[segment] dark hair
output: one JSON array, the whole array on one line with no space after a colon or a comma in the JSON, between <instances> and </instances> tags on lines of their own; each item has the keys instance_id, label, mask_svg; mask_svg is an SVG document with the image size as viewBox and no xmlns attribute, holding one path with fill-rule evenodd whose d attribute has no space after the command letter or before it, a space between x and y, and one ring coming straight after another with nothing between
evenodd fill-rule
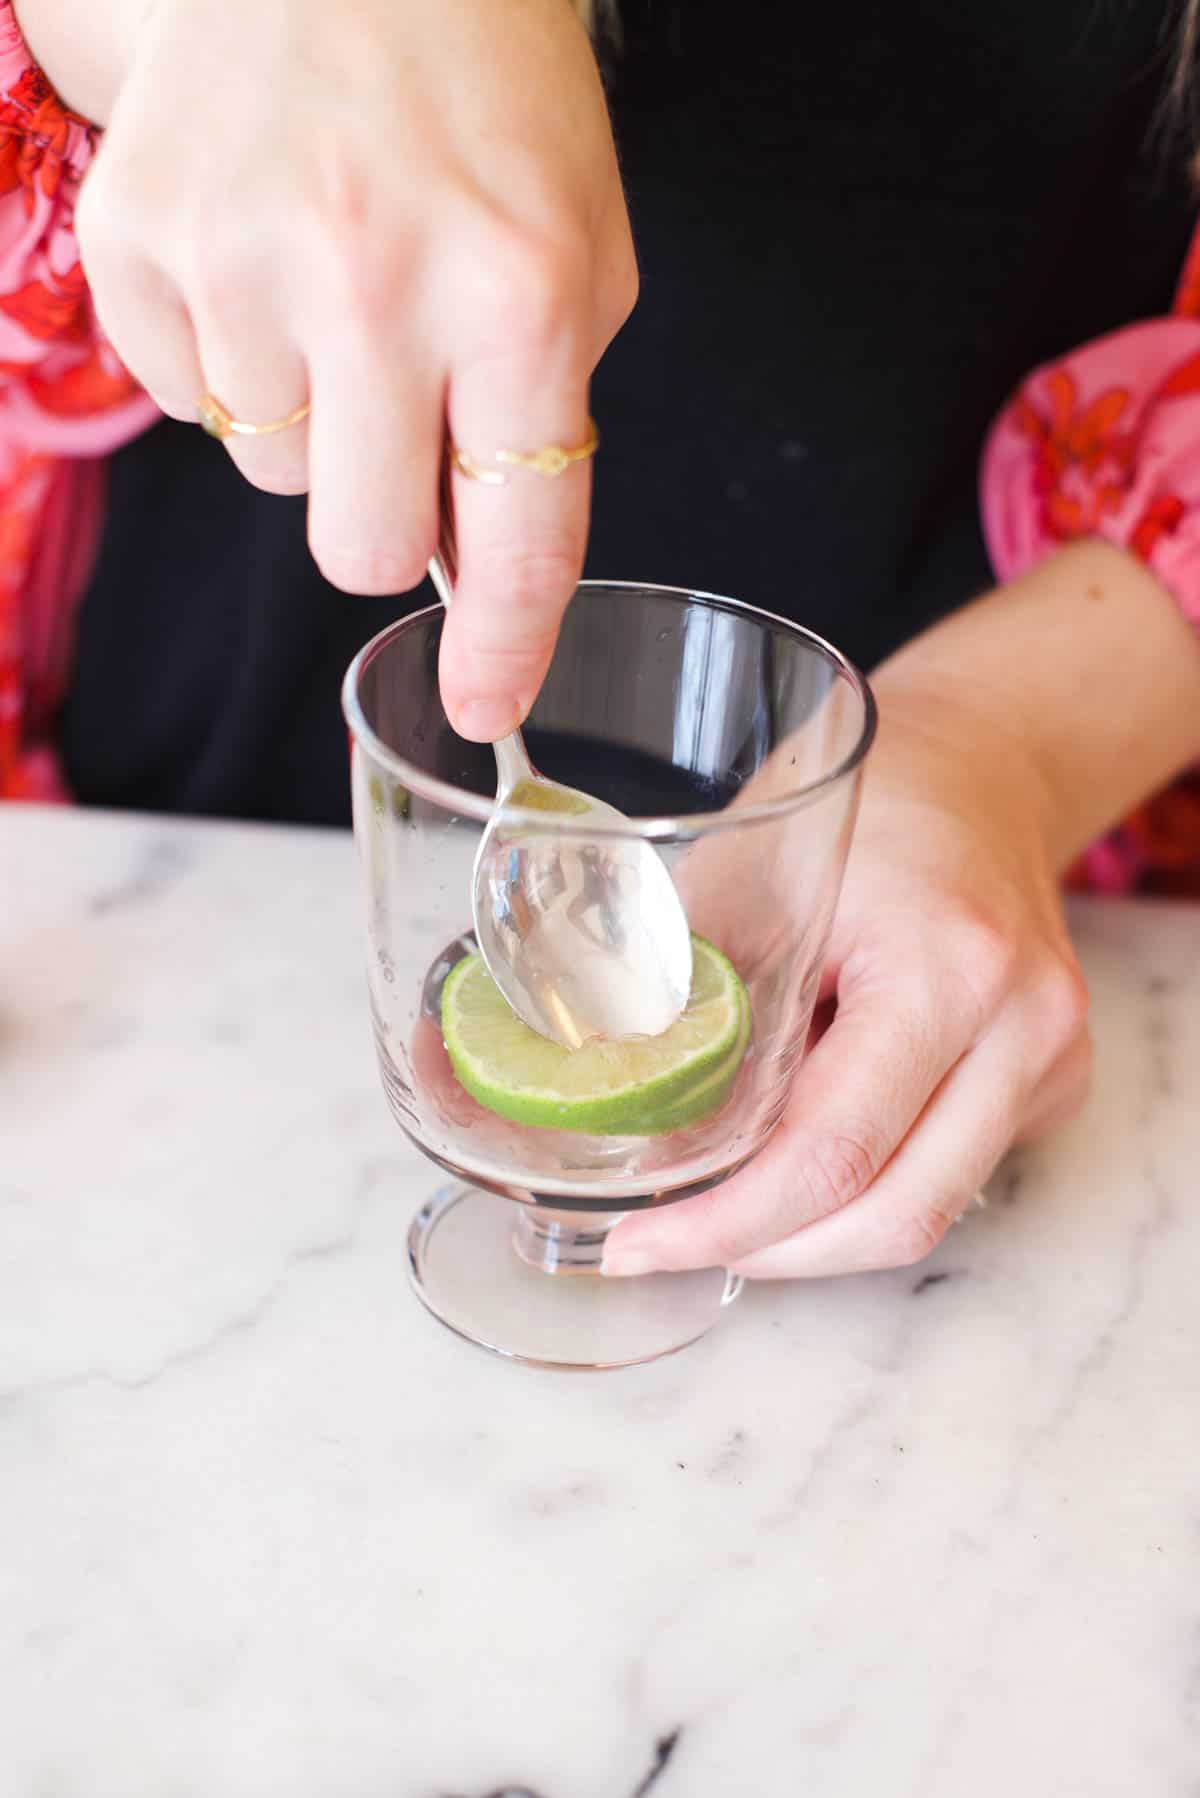
<instances>
[{"instance_id":1,"label":"dark hair","mask_svg":"<svg viewBox=\"0 0 1200 1798\"><path fill-rule=\"evenodd\" d=\"M1195 79L1198 42L1200 44L1200 0L1182 0L1175 35L1167 93L1167 100L1171 112L1178 121L1187 118L1190 122L1195 109Z\"/></svg>"},{"instance_id":2,"label":"dark hair","mask_svg":"<svg viewBox=\"0 0 1200 1798\"><path fill-rule=\"evenodd\" d=\"M1200 83L1197 79L1200 56L1200 0L1175 0L1165 10L1162 32L1162 58L1165 74L1162 96L1151 130L1151 140L1165 164L1178 166L1180 159L1190 162L1193 182L1200 189Z\"/></svg>"}]
</instances>

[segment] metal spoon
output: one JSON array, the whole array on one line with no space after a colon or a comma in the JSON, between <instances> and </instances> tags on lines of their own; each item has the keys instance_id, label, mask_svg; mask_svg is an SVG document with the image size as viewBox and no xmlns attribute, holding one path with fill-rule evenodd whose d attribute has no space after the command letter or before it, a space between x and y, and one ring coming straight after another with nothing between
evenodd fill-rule
<instances>
[{"instance_id":1,"label":"metal spoon","mask_svg":"<svg viewBox=\"0 0 1200 1798\"><path fill-rule=\"evenodd\" d=\"M490 973L517 1015L540 1034L575 1049L592 1037L615 1038L662 1033L679 1017L691 989L692 951L686 914L667 869L650 842L633 837L534 832L504 818L500 808L485 828L473 865L472 902L476 939ZM599 799L540 775L532 766L519 729L495 743L498 804L620 823L624 815ZM429 565L430 578L444 606L451 605L456 564L451 514L444 500L440 550Z\"/></svg>"}]
</instances>

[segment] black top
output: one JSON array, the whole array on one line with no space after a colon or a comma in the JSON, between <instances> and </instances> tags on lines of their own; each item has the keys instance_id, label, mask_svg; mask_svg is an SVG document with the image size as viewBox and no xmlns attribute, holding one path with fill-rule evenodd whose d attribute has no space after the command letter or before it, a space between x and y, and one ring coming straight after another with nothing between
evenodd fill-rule
<instances>
[{"instance_id":1,"label":"black top","mask_svg":"<svg viewBox=\"0 0 1200 1798\"><path fill-rule=\"evenodd\" d=\"M980 592L990 581L977 520L976 469L986 426L1024 372L1091 336L1167 308L1192 224L1183 146L1151 141L1169 54L1166 0L916 0L819 6L725 0L622 0L624 50L613 62L611 97L643 273L642 300L596 377L593 406L602 428L589 573L723 591L811 625L868 668L917 629ZM352 652L411 601L355 601L327 587L305 551L303 502L259 495L200 431L166 422L112 458L108 524L81 621L76 674L62 727L69 777L83 801L320 822L347 819L346 742L337 689Z\"/></svg>"}]
</instances>

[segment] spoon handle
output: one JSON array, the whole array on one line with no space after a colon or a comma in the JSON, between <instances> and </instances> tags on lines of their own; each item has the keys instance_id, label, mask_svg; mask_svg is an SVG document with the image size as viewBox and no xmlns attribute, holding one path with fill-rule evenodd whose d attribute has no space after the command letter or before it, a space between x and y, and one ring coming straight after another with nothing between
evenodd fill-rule
<instances>
[{"instance_id":1,"label":"spoon handle","mask_svg":"<svg viewBox=\"0 0 1200 1798\"><path fill-rule=\"evenodd\" d=\"M443 606L450 610L457 571L457 558L449 461L444 459L440 486L439 543L428 569L430 580ZM498 777L497 798L502 798L521 782L536 776L519 728L494 743Z\"/></svg>"},{"instance_id":2,"label":"spoon handle","mask_svg":"<svg viewBox=\"0 0 1200 1798\"><path fill-rule=\"evenodd\" d=\"M498 777L497 798L507 797L521 783L538 778L525 745L522 732L518 729L493 743Z\"/></svg>"},{"instance_id":3,"label":"spoon handle","mask_svg":"<svg viewBox=\"0 0 1200 1798\"><path fill-rule=\"evenodd\" d=\"M443 456L439 485L439 527L438 546L428 566L429 577L443 606L449 611L458 570L457 551L449 458L448 454Z\"/></svg>"}]
</instances>

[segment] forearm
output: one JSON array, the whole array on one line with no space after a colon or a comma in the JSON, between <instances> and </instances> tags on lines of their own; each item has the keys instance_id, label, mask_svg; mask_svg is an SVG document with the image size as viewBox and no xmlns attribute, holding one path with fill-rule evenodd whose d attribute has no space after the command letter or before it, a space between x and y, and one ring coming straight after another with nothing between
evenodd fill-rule
<instances>
[{"instance_id":1,"label":"forearm","mask_svg":"<svg viewBox=\"0 0 1200 1798\"><path fill-rule=\"evenodd\" d=\"M97 124L106 125L128 64L137 31L150 12L152 0L23 0L16 0L16 17L30 51L65 104L85 118Z\"/></svg>"},{"instance_id":2,"label":"forearm","mask_svg":"<svg viewBox=\"0 0 1200 1798\"><path fill-rule=\"evenodd\" d=\"M924 711L931 736L937 736L939 711L971 716L976 734L992 736L1000 753L1020 743L1035 761L1045 788L1050 852L1059 868L1200 756L1200 642L1158 580L1127 552L1090 539L1076 543L917 638L880 667L874 678L885 722L890 707L902 708L907 718Z\"/></svg>"}]
</instances>

